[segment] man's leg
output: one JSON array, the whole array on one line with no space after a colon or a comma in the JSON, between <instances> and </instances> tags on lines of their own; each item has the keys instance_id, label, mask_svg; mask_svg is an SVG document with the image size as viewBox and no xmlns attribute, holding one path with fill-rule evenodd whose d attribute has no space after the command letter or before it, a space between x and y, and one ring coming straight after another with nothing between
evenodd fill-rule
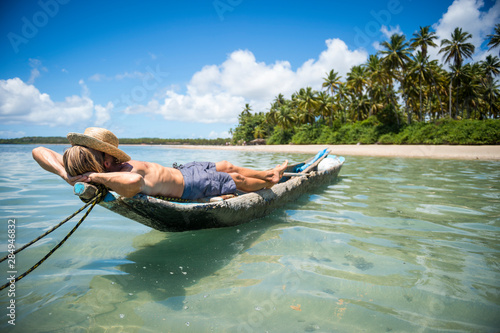
<instances>
[{"instance_id":1,"label":"man's leg","mask_svg":"<svg viewBox=\"0 0 500 333\"><path fill-rule=\"evenodd\" d=\"M275 184L264 180L262 180L257 178L247 177L237 173L229 173L229 174L235 183L237 189L247 192L252 192L257 191L264 188L270 187Z\"/></svg>"},{"instance_id":2,"label":"man's leg","mask_svg":"<svg viewBox=\"0 0 500 333\"><path fill-rule=\"evenodd\" d=\"M227 161L221 161L216 163L216 170L220 172L225 172L230 174L234 173L238 174L247 178L253 178L259 180L263 180L269 183L273 184L278 183L282 176L284 171L288 165L288 161L286 161L282 164L277 166L273 169L261 171L255 170L234 165Z\"/></svg>"}]
</instances>

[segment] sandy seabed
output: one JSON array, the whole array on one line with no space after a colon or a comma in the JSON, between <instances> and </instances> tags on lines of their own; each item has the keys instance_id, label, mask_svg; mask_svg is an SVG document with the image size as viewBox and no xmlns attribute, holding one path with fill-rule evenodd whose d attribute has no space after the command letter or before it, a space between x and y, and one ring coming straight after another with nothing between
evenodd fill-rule
<instances>
[{"instance_id":1,"label":"sandy seabed","mask_svg":"<svg viewBox=\"0 0 500 333\"><path fill-rule=\"evenodd\" d=\"M254 152L266 152L315 153L322 149L327 148L331 149L332 154L346 156L366 156L389 157L418 158L451 159L476 160L500 160L500 145L467 146L465 145L278 145L234 146L218 146L172 145L171 148L194 149L213 149L234 150Z\"/></svg>"}]
</instances>

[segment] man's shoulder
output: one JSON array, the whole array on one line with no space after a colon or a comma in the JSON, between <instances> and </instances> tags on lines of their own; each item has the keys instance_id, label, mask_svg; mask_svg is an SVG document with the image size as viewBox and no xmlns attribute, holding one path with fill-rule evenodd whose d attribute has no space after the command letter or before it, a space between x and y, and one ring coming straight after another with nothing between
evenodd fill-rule
<instances>
[{"instance_id":1,"label":"man's shoulder","mask_svg":"<svg viewBox=\"0 0 500 333\"><path fill-rule=\"evenodd\" d=\"M157 163L151 162L132 160L129 161L124 164L129 164L132 168L132 169L128 171L137 171L139 170L146 171L150 169L171 169L173 168L166 167L161 165Z\"/></svg>"}]
</instances>

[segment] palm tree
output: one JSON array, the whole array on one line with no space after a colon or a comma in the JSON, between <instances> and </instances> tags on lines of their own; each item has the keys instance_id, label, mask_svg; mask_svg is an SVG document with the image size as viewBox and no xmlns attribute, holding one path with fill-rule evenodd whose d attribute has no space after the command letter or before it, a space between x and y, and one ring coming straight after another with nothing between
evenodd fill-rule
<instances>
[{"instance_id":1,"label":"palm tree","mask_svg":"<svg viewBox=\"0 0 500 333\"><path fill-rule=\"evenodd\" d=\"M471 109L477 110L481 102L481 98L480 89L481 89L480 80L484 73L481 67L478 63L464 65L460 81L462 82L460 92L462 97L461 99L464 105L467 109L467 113L466 117L468 120L471 116Z\"/></svg>"},{"instance_id":2,"label":"palm tree","mask_svg":"<svg viewBox=\"0 0 500 333\"><path fill-rule=\"evenodd\" d=\"M302 123L309 123L313 124L315 121L318 102L316 98L318 92L313 91L311 87L306 87L305 89L301 88L298 93L295 94L295 102L299 113L298 117Z\"/></svg>"},{"instance_id":3,"label":"palm tree","mask_svg":"<svg viewBox=\"0 0 500 333\"><path fill-rule=\"evenodd\" d=\"M328 119L329 125L331 126L333 121L334 115L334 106L333 101L331 96L324 92L319 92L316 99L317 99L317 106L318 114L322 117L323 121L324 119Z\"/></svg>"},{"instance_id":4,"label":"palm tree","mask_svg":"<svg viewBox=\"0 0 500 333\"><path fill-rule=\"evenodd\" d=\"M472 44L467 42L468 39L472 38L471 34L467 32L463 32L462 29L457 27L451 35L452 40L445 39L441 41L441 48L439 53L444 53L443 57L444 63L453 63L456 67L461 67L464 60L464 58L471 58L475 50L475 46Z\"/></svg>"},{"instance_id":5,"label":"palm tree","mask_svg":"<svg viewBox=\"0 0 500 333\"><path fill-rule=\"evenodd\" d=\"M457 27L451 35L451 40L445 39L441 41L441 48L439 53L443 53L443 59L445 63L449 63L453 65L456 71L454 75L450 78L449 95L449 108L450 118L452 115L452 86L453 78L458 78L459 76L457 71L459 71L462 65L463 61L467 58L471 58L475 50L475 46L472 44L467 42L468 39L472 38L471 34L467 32L463 32L462 29ZM458 106L458 99L456 99L457 104ZM458 107L456 111L458 114Z\"/></svg>"},{"instance_id":6,"label":"palm tree","mask_svg":"<svg viewBox=\"0 0 500 333\"><path fill-rule=\"evenodd\" d=\"M498 102L500 99L500 87L495 81L491 80L483 80L483 99L488 105L488 117L497 117L499 113L499 106ZM479 116L482 118L482 115Z\"/></svg>"},{"instance_id":7,"label":"palm tree","mask_svg":"<svg viewBox=\"0 0 500 333\"><path fill-rule=\"evenodd\" d=\"M500 61L498 57L496 56L488 55L485 60L481 62L487 78L491 80L493 79L493 76L500 74Z\"/></svg>"},{"instance_id":8,"label":"palm tree","mask_svg":"<svg viewBox=\"0 0 500 333\"><path fill-rule=\"evenodd\" d=\"M407 102L404 90L404 80L407 63L411 61L411 50L405 36L403 35L393 34L390 39L390 41L385 41L380 45L386 49L379 52L384 56L382 59L382 63L387 70L389 77L389 87L388 91L392 90L392 79L399 80L403 89L403 98L407 109ZM394 98L392 101L394 111L396 112L396 108ZM399 118L396 113L397 123L399 127Z\"/></svg>"},{"instance_id":9,"label":"palm tree","mask_svg":"<svg viewBox=\"0 0 500 333\"><path fill-rule=\"evenodd\" d=\"M498 88L493 79L494 76L500 74L500 61L498 57L494 56L488 55L485 60L480 63L484 72L484 77L481 82L483 89L484 100L488 105L489 115L491 116L493 114L493 110L494 102L498 96L499 91L494 91Z\"/></svg>"},{"instance_id":10,"label":"palm tree","mask_svg":"<svg viewBox=\"0 0 500 333\"><path fill-rule=\"evenodd\" d=\"M331 96L333 96L335 91L335 89L336 91L341 83L341 76L339 76L337 72L336 72L332 69L327 75L327 76L324 80L322 87L325 88L330 91Z\"/></svg>"},{"instance_id":11,"label":"palm tree","mask_svg":"<svg viewBox=\"0 0 500 333\"><path fill-rule=\"evenodd\" d=\"M388 79L386 72L382 66L381 59L376 55L370 55L366 67L369 76L368 93L370 97L370 101L371 105L370 110L370 116L378 111L383 108L384 104L383 105L382 101L384 94L384 87L386 86Z\"/></svg>"},{"instance_id":12,"label":"palm tree","mask_svg":"<svg viewBox=\"0 0 500 333\"><path fill-rule=\"evenodd\" d=\"M338 109L340 110L341 122L344 123L346 118L345 115L347 107L348 106L350 97L349 93L349 89L347 83L341 83L338 88L337 93L335 100L338 104Z\"/></svg>"},{"instance_id":13,"label":"palm tree","mask_svg":"<svg viewBox=\"0 0 500 333\"><path fill-rule=\"evenodd\" d=\"M280 127L284 130L293 128L293 126L295 122L295 118L290 108L287 104L283 104L285 105L282 105L278 108L276 116L277 124Z\"/></svg>"},{"instance_id":14,"label":"palm tree","mask_svg":"<svg viewBox=\"0 0 500 333\"><path fill-rule=\"evenodd\" d=\"M420 57L417 52L415 59L420 72L418 76L419 80L419 99L420 103L419 110L419 120L422 121L422 80L425 76L423 74L429 61L427 56L428 46L437 47L437 44L433 41L437 39L436 32L430 30L430 26L420 27L419 31L413 34L414 37L410 40L410 46L415 49L420 47Z\"/></svg>"},{"instance_id":15,"label":"palm tree","mask_svg":"<svg viewBox=\"0 0 500 333\"><path fill-rule=\"evenodd\" d=\"M274 100L272 106L277 108L282 105L285 104L286 100L283 95L283 94L279 93Z\"/></svg>"},{"instance_id":16,"label":"palm tree","mask_svg":"<svg viewBox=\"0 0 500 333\"><path fill-rule=\"evenodd\" d=\"M357 100L359 101L363 98L363 94L365 87L368 83L368 78L367 71L366 67L362 65L353 66L350 71L347 75L347 81L348 87L352 90L354 95L355 95ZM362 121L362 110L361 103L354 101L353 105L356 106L357 112L357 119Z\"/></svg>"},{"instance_id":17,"label":"palm tree","mask_svg":"<svg viewBox=\"0 0 500 333\"><path fill-rule=\"evenodd\" d=\"M487 34L487 38L489 39L488 45L490 50L499 46L500 46L500 24L496 24L495 26L495 30L494 34L488 35ZM500 52L499 50L499 54L500 56Z\"/></svg>"},{"instance_id":18,"label":"palm tree","mask_svg":"<svg viewBox=\"0 0 500 333\"><path fill-rule=\"evenodd\" d=\"M246 115L244 116L248 116L250 115L250 111L252 111L250 104L246 103L244 108L242 112L242 114Z\"/></svg>"},{"instance_id":19,"label":"palm tree","mask_svg":"<svg viewBox=\"0 0 500 333\"><path fill-rule=\"evenodd\" d=\"M429 88L435 92L437 96L439 101L440 117L444 117L443 102L440 97L446 95L446 87L448 86L447 79L447 74L445 70L440 66L437 60L433 60L429 62L428 70L432 83ZM431 91L431 97L433 94ZM437 114L437 109L435 113Z\"/></svg>"},{"instance_id":20,"label":"palm tree","mask_svg":"<svg viewBox=\"0 0 500 333\"><path fill-rule=\"evenodd\" d=\"M245 104L245 107L239 115L238 117L239 123L239 124L243 125L243 126L247 124L247 123L251 117L251 115L250 111L252 110L250 105L248 104L249 103Z\"/></svg>"},{"instance_id":21,"label":"palm tree","mask_svg":"<svg viewBox=\"0 0 500 333\"><path fill-rule=\"evenodd\" d=\"M427 27L420 27L419 31L413 34L414 37L409 41L411 42L410 46L415 49L419 46L423 58L427 57L427 52L428 46L437 47L437 44L433 42L438 38L434 31L429 31L430 27L426 26Z\"/></svg>"},{"instance_id":22,"label":"palm tree","mask_svg":"<svg viewBox=\"0 0 500 333\"><path fill-rule=\"evenodd\" d=\"M258 125L255 127L254 134L254 138L256 139L260 138L264 138L266 136L266 132L264 128L260 125Z\"/></svg>"},{"instance_id":23,"label":"palm tree","mask_svg":"<svg viewBox=\"0 0 500 333\"><path fill-rule=\"evenodd\" d=\"M423 108L423 102L422 100L423 96L422 85L423 87L423 82L428 83L431 81L430 75L431 75L428 68L429 64L429 57L427 56L424 57L423 53L418 50L415 56L415 61L411 62L411 63L408 69L408 77L410 77L409 84L412 85L413 79L418 78L419 86L419 121L423 120L422 110Z\"/></svg>"}]
</instances>

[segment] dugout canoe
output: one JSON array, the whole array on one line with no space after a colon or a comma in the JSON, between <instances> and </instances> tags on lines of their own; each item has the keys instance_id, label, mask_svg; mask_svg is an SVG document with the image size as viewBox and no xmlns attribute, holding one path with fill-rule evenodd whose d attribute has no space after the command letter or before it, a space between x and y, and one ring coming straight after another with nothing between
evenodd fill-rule
<instances>
[{"instance_id":1,"label":"dugout canoe","mask_svg":"<svg viewBox=\"0 0 500 333\"><path fill-rule=\"evenodd\" d=\"M99 205L123 216L160 231L175 232L202 229L235 226L265 216L286 203L295 200L300 196L317 188L331 183L337 176L344 162L344 157L329 156L329 152L325 149L314 157L301 163L289 165L285 171L285 175L278 184L269 189L263 189L255 192L209 198L192 202L180 202L162 199L143 194L139 194L131 198L123 197L114 192L109 192ZM93 186L85 183L77 183L74 188L75 194L83 198ZM329 165L325 170L321 169L324 164Z\"/></svg>"}]
</instances>

